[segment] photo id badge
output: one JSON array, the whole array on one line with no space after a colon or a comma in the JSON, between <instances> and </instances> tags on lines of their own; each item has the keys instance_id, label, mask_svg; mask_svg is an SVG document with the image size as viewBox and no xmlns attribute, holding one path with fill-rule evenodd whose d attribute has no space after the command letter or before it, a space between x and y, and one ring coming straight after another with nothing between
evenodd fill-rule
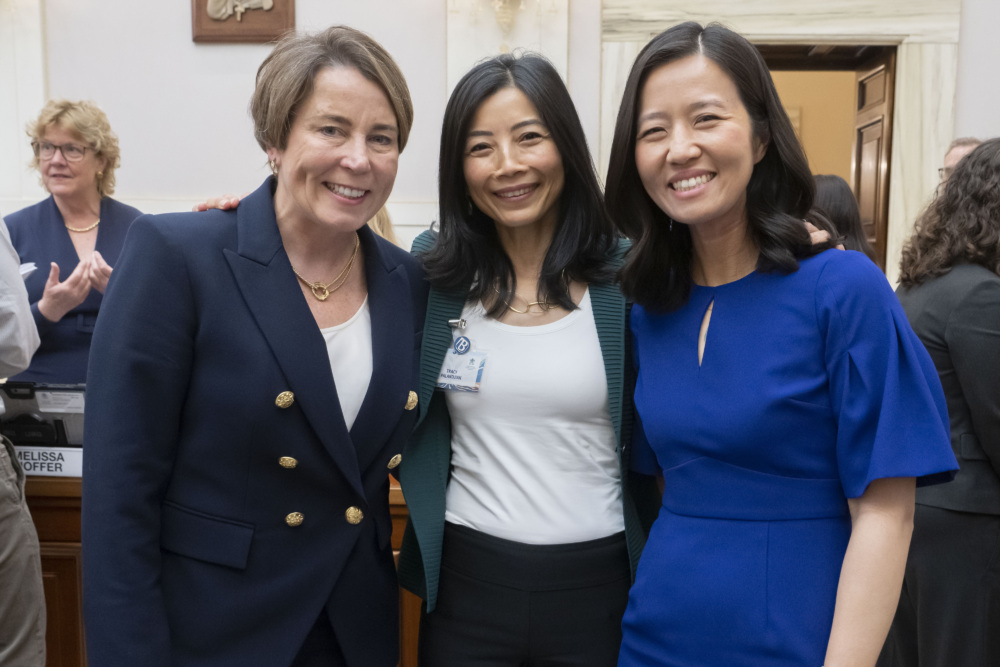
<instances>
[{"instance_id":1,"label":"photo id badge","mask_svg":"<svg viewBox=\"0 0 1000 667\"><path fill-rule=\"evenodd\" d=\"M465 336L457 336L445 357L436 387L445 390L477 393L480 389L487 356L485 351L475 349L469 338Z\"/></svg>"}]
</instances>

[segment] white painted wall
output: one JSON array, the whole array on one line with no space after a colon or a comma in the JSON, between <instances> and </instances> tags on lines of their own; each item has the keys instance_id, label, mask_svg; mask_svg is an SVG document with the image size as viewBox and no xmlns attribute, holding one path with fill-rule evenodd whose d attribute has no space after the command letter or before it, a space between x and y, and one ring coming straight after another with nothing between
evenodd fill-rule
<instances>
[{"instance_id":1,"label":"white painted wall","mask_svg":"<svg viewBox=\"0 0 1000 667\"><path fill-rule=\"evenodd\" d=\"M191 7L187 1L137 2L130 0L0 0L0 211L10 212L43 198L36 175L25 166L31 154L22 128L50 97L94 100L105 110L121 141L122 160L115 197L148 212L185 210L204 197L253 189L268 175L264 154L254 141L247 109L257 67L269 51L268 44L195 44L191 39ZM349 3L326 0L296 0L296 24L298 29L317 30L338 22L362 29L384 44L400 65L408 81L415 105L415 123L402 160L389 208L405 243L436 218L437 160L441 120L446 101L446 0L367 0ZM572 0L569 19L569 83L593 147L598 133L600 0Z\"/></svg>"},{"instance_id":2,"label":"white painted wall","mask_svg":"<svg viewBox=\"0 0 1000 667\"><path fill-rule=\"evenodd\" d=\"M253 139L247 104L252 93L256 69L271 48L263 44L195 44L191 39L191 7L189 2L133 2L126 0L44 0L46 57L50 97L91 98L103 106L119 136L123 155L116 196L148 212L185 209L206 196L254 189L268 173L264 154ZM402 158L390 210L402 224L427 225L434 214L438 127L445 100L444 39L444 3L436 0L367 0L350 4L324 0L296 0L296 22L298 29L317 30L335 23L349 24L370 33L390 50L409 82L417 111L411 138Z\"/></svg>"},{"instance_id":3,"label":"white painted wall","mask_svg":"<svg viewBox=\"0 0 1000 667\"><path fill-rule=\"evenodd\" d=\"M976 136L983 139L1000 136L1000 42L997 32L1000 27L1000 0L962 0L962 15L960 27L959 62L956 96L956 112L954 136Z\"/></svg>"},{"instance_id":4,"label":"white painted wall","mask_svg":"<svg viewBox=\"0 0 1000 667\"><path fill-rule=\"evenodd\" d=\"M39 0L0 0L0 214L18 209L25 203L36 201L46 194L38 182L37 175L26 168L33 155L24 130L26 124L36 117L45 99L45 73L41 7Z\"/></svg>"},{"instance_id":5,"label":"white painted wall","mask_svg":"<svg viewBox=\"0 0 1000 667\"><path fill-rule=\"evenodd\" d=\"M267 174L264 155L253 140L247 108L256 68L270 48L266 45L196 44L191 41L190 5L187 1L137 2L130 0L0 0L0 212L16 210L45 196L27 165L30 154L23 128L48 97L91 98L104 108L121 140L123 160L115 196L148 212L184 210L207 196L253 189ZM448 0L366 0L351 3L326 0L296 0L297 28L317 30L338 22L364 29L385 45L399 62L410 85L416 111L413 133L403 157L389 208L406 243L436 217L437 155L441 119L447 96L446 32ZM955 134L1000 135L1000 79L994 71L1000 60L1000 43L993 34L1000 23L1000 3L995 0L962 0L963 13L955 126ZM602 96L614 92L601 90L601 0L572 0L569 4L568 85L578 109L592 150L597 152ZM618 99L604 102L617 108Z\"/></svg>"}]
</instances>

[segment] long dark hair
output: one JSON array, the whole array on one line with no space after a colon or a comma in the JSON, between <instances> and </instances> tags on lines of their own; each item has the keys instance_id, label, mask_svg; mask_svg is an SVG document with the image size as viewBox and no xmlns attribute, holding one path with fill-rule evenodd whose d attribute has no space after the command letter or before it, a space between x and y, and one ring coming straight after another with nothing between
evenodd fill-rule
<instances>
[{"instance_id":1,"label":"long dark hair","mask_svg":"<svg viewBox=\"0 0 1000 667\"><path fill-rule=\"evenodd\" d=\"M651 40L639 54L629 74L614 134L605 194L608 207L623 233L634 241L621 275L622 290L628 297L652 310L671 310L683 304L690 294L693 251L689 228L682 224L671 225L670 217L652 201L641 182L634 159L639 98L648 76L660 66L694 55L704 55L722 69L734 83L751 120L754 136L767 148L764 156L755 166L746 191L748 233L759 252L758 271L796 271L799 259L823 250L828 244L813 246L802 221L808 219L816 188L808 164L781 103L766 65L757 49L740 35L714 22L705 27L691 21L672 27Z\"/></svg>"},{"instance_id":2,"label":"long dark hair","mask_svg":"<svg viewBox=\"0 0 1000 667\"><path fill-rule=\"evenodd\" d=\"M1000 139L992 139L982 143L960 161L938 195L921 214L915 225L915 231L903 247L900 269L900 283L907 288L946 273L955 265L963 262L980 265L1000 276Z\"/></svg>"},{"instance_id":3,"label":"long dark hair","mask_svg":"<svg viewBox=\"0 0 1000 667\"><path fill-rule=\"evenodd\" d=\"M875 252L866 237L862 224L857 201L848 183L838 175L815 175L816 191L814 208L831 220L845 248L861 252L877 263Z\"/></svg>"},{"instance_id":4,"label":"long dark hair","mask_svg":"<svg viewBox=\"0 0 1000 667\"><path fill-rule=\"evenodd\" d=\"M472 119L483 102L501 89L515 86L535 106L552 136L562 160L565 181L559 204L559 223L542 265L537 298L570 310L576 308L568 293L568 281L601 282L614 277L607 259L616 239L614 227L608 215L581 124L567 89L553 66L543 57L535 53L501 54L476 65L459 81L448 102L443 121L439 168L439 234L435 246L422 257L429 283L441 289L465 289L471 285L469 300L483 300L491 317L498 317L513 299L516 282L513 267L500 242L494 221L471 203L464 175L465 146Z\"/></svg>"}]
</instances>

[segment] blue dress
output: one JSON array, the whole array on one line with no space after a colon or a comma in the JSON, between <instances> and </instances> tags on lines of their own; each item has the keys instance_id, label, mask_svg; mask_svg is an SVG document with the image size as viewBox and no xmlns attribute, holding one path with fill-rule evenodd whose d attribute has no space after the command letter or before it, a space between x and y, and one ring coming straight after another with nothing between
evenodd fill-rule
<instances>
[{"instance_id":1,"label":"blue dress","mask_svg":"<svg viewBox=\"0 0 1000 667\"><path fill-rule=\"evenodd\" d=\"M935 369L881 272L861 253L830 251L802 261L797 273L756 273L719 287L695 286L688 302L678 311L655 315L636 305L631 322L638 373L635 401L640 422L632 456L633 468L651 475L663 471L665 490L662 506L643 553L624 619L620 666L822 665L830 632L840 569L852 527L846 499L861 496L871 481L886 477L918 477L918 485L949 480L957 466L951 451L945 402ZM701 365L696 352L704 312L715 301Z\"/></svg>"}]
</instances>

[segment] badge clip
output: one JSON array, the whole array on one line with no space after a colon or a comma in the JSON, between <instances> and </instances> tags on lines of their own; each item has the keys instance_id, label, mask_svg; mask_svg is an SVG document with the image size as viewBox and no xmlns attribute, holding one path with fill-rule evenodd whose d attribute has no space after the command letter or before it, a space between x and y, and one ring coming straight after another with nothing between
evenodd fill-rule
<instances>
[{"instance_id":1,"label":"badge clip","mask_svg":"<svg viewBox=\"0 0 1000 667\"><path fill-rule=\"evenodd\" d=\"M466 319L448 319L448 325L453 328L457 328L461 330L465 329L467 325Z\"/></svg>"}]
</instances>

